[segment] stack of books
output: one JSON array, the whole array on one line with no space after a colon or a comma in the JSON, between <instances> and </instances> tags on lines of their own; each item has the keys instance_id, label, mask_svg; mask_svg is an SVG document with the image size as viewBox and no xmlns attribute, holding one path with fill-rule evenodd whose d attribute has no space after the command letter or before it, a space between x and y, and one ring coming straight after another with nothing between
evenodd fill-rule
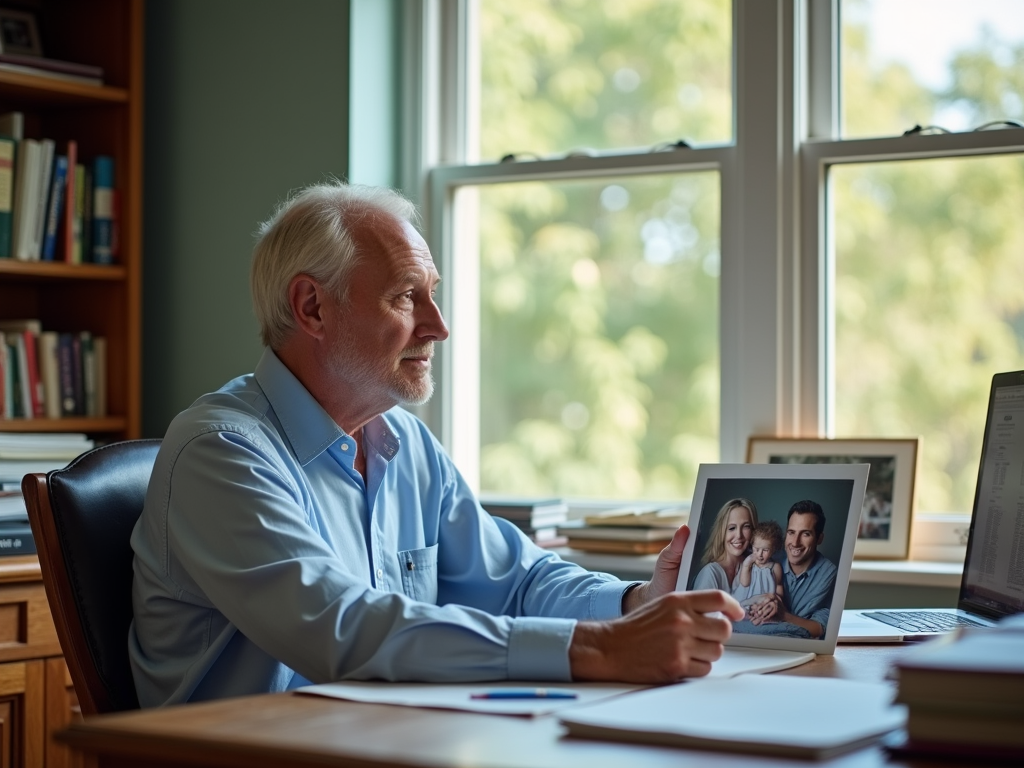
<instances>
[{"instance_id":1,"label":"stack of books","mask_svg":"<svg viewBox=\"0 0 1024 768\"><path fill-rule=\"evenodd\" d=\"M44 329L39 319L21 319L17 320L0 320L0 418L18 419L80 417L98 418L106 415L106 338L87 331L60 333Z\"/></svg>"},{"instance_id":2,"label":"stack of books","mask_svg":"<svg viewBox=\"0 0 1024 768\"><path fill-rule=\"evenodd\" d=\"M566 537L568 546L583 551L616 554L651 554L660 552L672 538L677 528L686 522L689 511L676 507L649 510L621 509L583 518L580 522L559 526L558 533Z\"/></svg>"},{"instance_id":3,"label":"stack of books","mask_svg":"<svg viewBox=\"0 0 1024 768\"><path fill-rule=\"evenodd\" d=\"M503 518L513 523L536 543L541 546L550 548L564 545L567 541L558 534L558 526L566 522L568 518L568 506L561 498L521 498L492 495L480 497L480 505L493 516Z\"/></svg>"},{"instance_id":4,"label":"stack of books","mask_svg":"<svg viewBox=\"0 0 1024 768\"><path fill-rule=\"evenodd\" d=\"M905 654L895 664L898 674L897 701L908 706L907 740L892 747L897 753L971 757L974 761L987 758L1024 764L1024 614L1006 619L993 628L967 629L927 643Z\"/></svg>"},{"instance_id":5,"label":"stack of books","mask_svg":"<svg viewBox=\"0 0 1024 768\"><path fill-rule=\"evenodd\" d=\"M28 521L27 511L21 488L22 477L30 473L44 473L64 466L80 454L94 447L94 442L81 433L0 433L0 557L35 553L36 549Z\"/></svg>"},{"instance_id":6,"label":"stack of books","mask_svg":"<svg viewBox=\"0 0 1024 768\"><path fill-rule=\"evenodd\" d=\"M0 113L0 257L26 261L56 261L74 264L84 263L111 264L118 261L117 197L113 156L98 155L87 160L80 157L76 139L60 143L48 138L35 139L24 136L24 116L21 112Z\"/></svg>"}]
</instances>

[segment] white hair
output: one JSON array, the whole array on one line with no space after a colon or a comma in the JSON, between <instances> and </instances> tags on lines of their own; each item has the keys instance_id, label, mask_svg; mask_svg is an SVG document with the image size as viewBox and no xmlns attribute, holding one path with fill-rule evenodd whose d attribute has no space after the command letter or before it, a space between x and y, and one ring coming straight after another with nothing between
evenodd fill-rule
<instances>
[{"instance_id":1,"label":"white hair","mask_svg":"<svg viewBox=\"0 0 1024 768\"><path fill-rule=\"evenodd\" d=\"M373 220L383 214L415 225L418 221L415 205L399 193L388 188L349 184L338 180L331 180L301 189L279 204L273 215L260 225L254 249L250 280L253 304L263 344L277 350L296 328L288 296L288 285L297 274L308 274L340 300L345 299L348 278L357 261L367 255L358 251L351 233L355 226L373 226Z\"/></svg>"}]
</instances>

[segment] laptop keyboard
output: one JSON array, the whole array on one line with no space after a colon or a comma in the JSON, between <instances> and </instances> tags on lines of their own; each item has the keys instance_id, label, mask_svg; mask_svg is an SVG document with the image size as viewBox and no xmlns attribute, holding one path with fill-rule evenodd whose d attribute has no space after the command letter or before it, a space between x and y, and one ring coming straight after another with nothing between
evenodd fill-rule
<instances>
[{"instance_id":1,"label":"laptop keyboard","mask_svg":"<svg viewBox=\"0 0 1024 768\"><path fill-rule=\"evenodd\" d=\"M973 627L986 626L981 623L967 618L955 613L934 612L926 611L875 611L862 614L910 633L951 631L959 627Z\"/></svg>"}]
</instances>

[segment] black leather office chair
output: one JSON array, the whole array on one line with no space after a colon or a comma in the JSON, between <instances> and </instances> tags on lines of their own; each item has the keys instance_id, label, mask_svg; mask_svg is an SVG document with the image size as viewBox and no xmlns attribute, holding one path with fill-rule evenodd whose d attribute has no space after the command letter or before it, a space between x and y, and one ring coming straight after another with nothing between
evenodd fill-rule
<instances>
[{"instance_id":1,"label":"black leather office chair","mask_svg":"<svg viewBox=\"0 0 1024 768\"><path fill-rule=\"evenodd\" d=\"M141 513L148 484L160 444L160 440L135 440L109 444L84 453L64 468L45 474L25 475L22 485L39 559L47 597L60 643L84 716L139 708L127 652L127 635L132 616L133 553L129 544L132 531Z\"/></svg>"}]
</instances>

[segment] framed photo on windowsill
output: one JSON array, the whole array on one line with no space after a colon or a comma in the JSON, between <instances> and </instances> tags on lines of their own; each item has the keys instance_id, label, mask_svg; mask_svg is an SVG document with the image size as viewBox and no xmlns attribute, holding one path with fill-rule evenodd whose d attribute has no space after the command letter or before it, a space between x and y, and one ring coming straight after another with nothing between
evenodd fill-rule
<instances>
[{"instance_id":1,"label":"framed photo on windowsill","mask_svg":"<svg viewBox=\"0 0 1024 768\"><path fill-rule=\"evenodd\" d=\"M919 438L883 439L843 439L785 438L753 436L748 439L747 463L808 464L832 464L867 463L871 465L854 554L855 558L906 559L909 547L910 531L914 506Z\"/></svg>"}]
</instances>

